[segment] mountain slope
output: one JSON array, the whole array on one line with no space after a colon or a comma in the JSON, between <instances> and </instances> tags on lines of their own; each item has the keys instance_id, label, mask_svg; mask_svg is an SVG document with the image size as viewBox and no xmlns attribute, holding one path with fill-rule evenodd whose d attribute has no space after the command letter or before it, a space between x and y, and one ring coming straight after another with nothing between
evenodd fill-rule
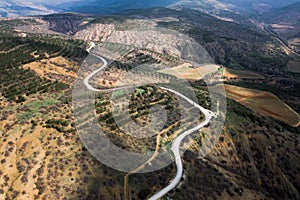
<instances>
[{"instance_id":1,"label":"mountain slope","mask_svg":"<svg viewBox=\"0 0 300 200\"><path fill-rule=\"evenodd\" d=\"M283 8L277 9L265 14L260 17L260 20L265 22L266 23L270 24L273 29L288 45L291 48L300 53L300 2L287 6Z\"/></svg>"},{"instance_id":2,"label":"mountain slope","mask_svg":"<svg viewBox=\"0 0 300 200\"><path fill-rule=\"evenodd\" d=\"M300 22L300 2L294 4L278 9L274 10L265 14L261 16L262 17L260 18L269 23L284 23L295 24Z\"/></svg>"}]
</instances>

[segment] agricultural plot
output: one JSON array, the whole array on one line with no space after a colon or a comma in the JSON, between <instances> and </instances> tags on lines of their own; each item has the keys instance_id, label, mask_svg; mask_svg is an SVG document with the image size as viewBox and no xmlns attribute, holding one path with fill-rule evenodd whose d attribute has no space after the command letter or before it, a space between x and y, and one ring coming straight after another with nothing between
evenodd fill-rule
<instances>
[{"instance_id":1,"label":"agricultural plot","mask_svg":"<svg viewBox=\"0 0 300 200\"><path fill-rule=\"evenodd\" d=\"M299 114L295 112L295 111L282 101L276 96L271 93L262 91L245 88L234 86L229 85L225 85L225 89L227 94L227 97L234 100L247 107L256 113L274 118L283 121L288 124L292 126L296 127L300 125L300 118Z\"/></svg>"},{"instance_id":2,"label":"agricultural plot","mask_svg":"<svg viewBox=\"0 0 300 200\"><path fill-rule=\"evenodd\" d=\"M201 79L206 75L213 72L217 71L218 67L217 65L210 64L195 68L190 64L189 63L185 63L176 67L164 69L159 71L161 73L162 73L174 76L180 79L186 79L192 81L196 81Z\"/></svg>"}]
</instances>

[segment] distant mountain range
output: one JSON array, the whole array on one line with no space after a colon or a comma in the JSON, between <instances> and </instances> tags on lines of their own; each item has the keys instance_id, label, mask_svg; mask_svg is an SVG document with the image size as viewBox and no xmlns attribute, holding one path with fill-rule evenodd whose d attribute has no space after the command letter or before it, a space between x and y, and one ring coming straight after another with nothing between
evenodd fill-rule
<instances>
[{"instance_id":1,"label":"distant mountain range","mask_svg":"<svg viewBox=\"0 0 300 200\"><path fill-rule=\"evenodd\" d=\"M299 0L218 0L223 3L228 4L234 5L235 9L236 9L242 12L265 12L270 10L273 9L281 8L294 3L299 2ZM215 0L214 0L210 0L208 1L215 2Z\"/></svg>"},{"instance_id":2,"label":"distant mountain range","mask_svg":"<svg viewBox=\"0 0 300 200\"><path fill-rule=\"evenodd\" d=\"M268 12L274 9L280 8L300 1L298 0L275 0L277 1L271 0L228 0L180 0L182 1L178 1L174 4L170 6L175 7L186 7L195 9L199 10L203 10L216 13L227 11L233 12L245 15L263 13Z\"/></svg>"},{"instance_id":3,"label":"distant mountain range","mask_svg":"<svg viewBox=\"0 0 300 200\"><path fill-rule=\"evenodd\" d=\"M263 13L267 12L271 10L283 7L299 1L300 0L239 0L241 1L233 0L150 0L85 0L71 1L59 4L59 1L53 2L46 0L42 0L37 2L44 2L44 4L40 3L32 3L38 0L1 0L0 5L0 17L10 17L30 15L37 15L48 14L56 12L75 12L95 14L114 14L129 9L137 9L155 7L164 7L166 6L174 8L183 8L181 7L196 9L215 14L223 13L232 13L245 15Z\"/></svg>"},{"instance_id":4,"label":"distant mountain range","mask_svg":"<svg viewBox=\"0 0 300 200\"><path fill-rule=\"evenodd\" d=\"M20 16L37 15L42 15L54 13L58 11L57 9L52 9L51 6L44 6L46 5L30 2L30 0L24 0L20 1L14 0L1 0L0 3L0 17L16 17Z\"/></svg>"},{"instance_id":5,"label":"distant mountain range","mask_svg":"<svg viewBox=\"0 0 300 200\"><path fill-rule=\"evenodd\" d=\"M144 0L89 0L87 1L82 1L65 3L60 5L60 8L62 8L67 11L84 13L97 14L111 14L116 13L123 10L130 9L137 9L155 7L162 7L167 6L174 3L178 1L179 0L150 0L152 1Z\"/></svg>"}]
</instances>

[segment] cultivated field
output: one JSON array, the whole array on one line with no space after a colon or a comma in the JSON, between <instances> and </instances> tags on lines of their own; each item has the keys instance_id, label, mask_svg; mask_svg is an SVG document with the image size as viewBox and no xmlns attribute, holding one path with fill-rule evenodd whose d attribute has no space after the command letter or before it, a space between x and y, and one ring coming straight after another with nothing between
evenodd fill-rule
<instances>
[{"instance_id":1,"label":"cultivated field","mask_svg":"<svg viewBox=\"0 0 300 200\"><path fill-rule=\"evenodd\" d=\"M191 64L187 63L185 63L176 67L160 70L159 72L175 76L178 78L183 79L187 79L191 81L196 81L201 79L206 75L210 73L215 72L219 67L219 66L211 64L208 64L200 67L194 68Z\"/></svg>"},{"instance_id":2,"label":"cultivated field","mask_svg":"<svg viewBox=\"0 0 300 200\"><path fill-rule=\"evenodd\" d=\"M271 93L234 86L228 85L224 85L227 93L227 97L234 100L247 107L253 111L260 114L265 116L269 116L279 120L283 121L292 126L296 127L300 125L300 118L299 114L295 112L295 111L282 101L276 96Z\"/></svg>"}]
</instances>

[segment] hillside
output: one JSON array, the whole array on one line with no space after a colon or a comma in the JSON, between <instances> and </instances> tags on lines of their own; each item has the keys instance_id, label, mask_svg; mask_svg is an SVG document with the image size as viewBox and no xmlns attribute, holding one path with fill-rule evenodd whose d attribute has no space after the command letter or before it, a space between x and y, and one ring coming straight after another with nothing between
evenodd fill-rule
<instances>
[{"instance_id":1,"label":"hillside","mask_svg":"<svg viewBox=\"0 0 300 200\"><path fill-rule=\"evenodd\" d=\"M300 2L298 2L296 3L291 5L278 9L272 11L264 14L264 15L261 16L261 19L268 23L276 23L281 24L279 23L286 24L295 24L300 23L300 15L299 17L300 9Z\"/></svg>"}]
</instances>

